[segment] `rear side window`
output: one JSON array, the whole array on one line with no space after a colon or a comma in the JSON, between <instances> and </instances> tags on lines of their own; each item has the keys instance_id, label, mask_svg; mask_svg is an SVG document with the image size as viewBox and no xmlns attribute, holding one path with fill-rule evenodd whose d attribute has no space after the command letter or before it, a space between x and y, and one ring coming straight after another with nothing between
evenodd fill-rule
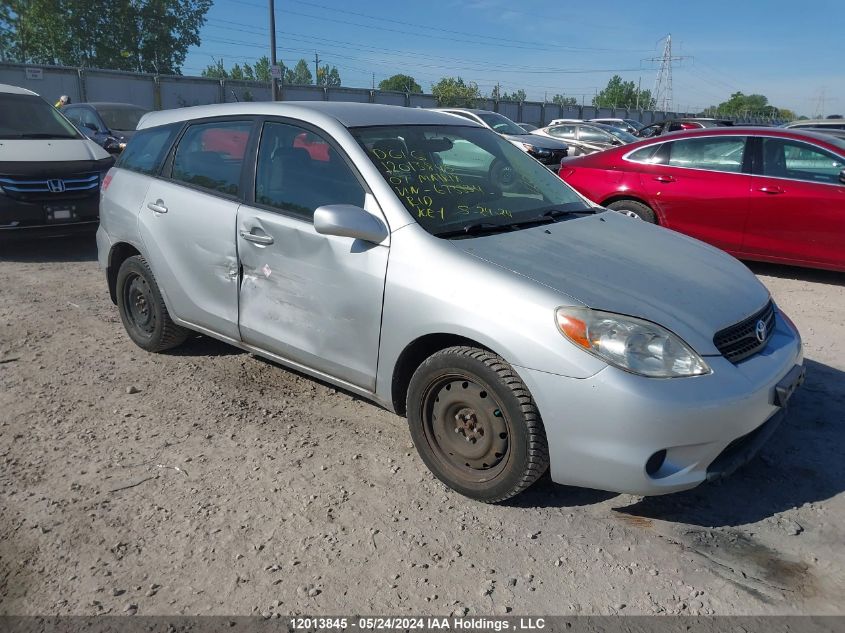
<instances>
[{"instance_id":1,"label":"rear side window","mask_svg":"<svg viewBox=\"0 0 845 633\"><path fill-rule=\"evenodd\" d=\"M578 138L583 141L590 142L601 142L608 143L612 142L612 138L605 132L596 128L583 126L579 128Z\"/></svg>"},{"instance_id":2,"label":"rear side window","mask_svg":"<svg viewBox=\"0 0 845 633\"><path fill-rule=\"evenodd\" d=\"M668 164L673 166L733 173L741 173L746 142L746 138L738 136L693 138L680 140L669 143L670 149Z\"/></svg>"},{"instance_id":3,"label":"rear side window","mask_svg":"<svg viewBox=\"0 0 845 633\"><path fill-rule=\"evenodd\" d=\"M797 141L773 138L763 138L763 171L766 176L777 177L832 184L839 184L839 174L845 167L845 159L840 158L820 148Z\"/></svg>"},{"instance_id":4,"label":"rear side window","mask_svg":"<svg viewBox=\"0 0 845 633\"><path fill-rule=\"evenodd\" d=\"M628 155L627 160L635 162L651 164L665 164L665 152L659 152L663 144L653 144L638 149Z\"/></svg>"},{"instance_id":5,"label":"rear side window","mask_svg":"<svg viewBox=\"0 0 845 633\"><path fill-rule=\"evenodd\" d=\"M180 126L176 125L143 129L133 136L120 156L117 163L117 167L144 174L151 175L157 174L172 142Z\"/></svg>"},{"instance_id":6,"label":"rear side window","mask_svg":"<svg viewBox=\"0 0 845 633\"><path fill-rule=\"evenodd\" d=\"M242 164L252 125L250 121L226 121L192 125L186 131L179 142L174 157L171 178L189 184L231 195L238 195Z\"/></svg>"},{"instance_id":7,"label":"rear side window","mask_svg":"<svg viewBox=\"0 0 845 633\"><path fill-rule=\"evenodd\" d=\"M576 126L572 125L558 125L548 129L548 135L558 138L575 139L576 133Z\"/></svg>"}]
</instances>

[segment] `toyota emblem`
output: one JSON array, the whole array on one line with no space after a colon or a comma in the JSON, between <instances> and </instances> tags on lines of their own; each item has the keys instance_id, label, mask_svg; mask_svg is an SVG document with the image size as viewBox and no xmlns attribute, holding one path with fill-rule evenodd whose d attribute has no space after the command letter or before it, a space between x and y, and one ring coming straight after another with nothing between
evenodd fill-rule
<instances>
[{"instance_id":1,"label":"toyota emblem","mask_svg":"<svg viewBox=\"0 0 845 633\"><path fill-rule=\"evenodd\" d=\"M762 343L766 340L767 332L767 326L765 320L759 320L756 325L755 330L756 337L758 341Z\"/></svg>"}]
</instances>

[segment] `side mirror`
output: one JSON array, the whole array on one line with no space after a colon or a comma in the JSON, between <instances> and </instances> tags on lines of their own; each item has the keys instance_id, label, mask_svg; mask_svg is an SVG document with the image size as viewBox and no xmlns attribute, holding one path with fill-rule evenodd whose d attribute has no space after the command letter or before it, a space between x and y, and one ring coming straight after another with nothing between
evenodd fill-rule
<instances>
[{"instance_id":1,"label":"side mirror","mask_svg":"<svg viewBox=\"0 0 845 633\"><path fill-rule=\"evenodd\" d=\"M313 218L315 230L320 234L354 238L377 244L383 241L389 234L387 227L381 220L362 208L353 205L338 204L334 205L325 205L316 209Z\"/></svg>"}]
</instances>

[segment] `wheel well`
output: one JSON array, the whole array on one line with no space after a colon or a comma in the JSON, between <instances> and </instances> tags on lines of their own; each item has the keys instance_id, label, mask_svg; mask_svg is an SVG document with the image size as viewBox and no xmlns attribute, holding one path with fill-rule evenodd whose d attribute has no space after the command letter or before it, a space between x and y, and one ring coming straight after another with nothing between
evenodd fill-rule
<instances>
[{"instance_id":1,"label":"wheel well","mask_svg":"<svg viewBox=\"0 0 845 633\"><path fill-rule=\"evenodd\" d=\"M656 209L643 199L631 194L626 194L624 195L617 195L609 198L600 203L602 206L606 206L615 202L626 200L634 201L644 205L650 209L651 209L655 216L656 223L661 225L661 219Z\"/></svg>"},{"instance_id":2,"label":"wheel well","mask_svg":"<svg viewBox=\"0 0 845 633\"><path fill-rule=\"evenodd\" d=\"M394 368L392 382L392 399L393 407L397 414L402 415L406 414L406 405L407 391L411 378L418 367L429 357L440 350L455 346L470 346L493 351L473 340L462 336L448 334L430 334L419 338L409 344L401 353Z\"/></svg>"},{"instance_id":3,"label":"wheel well","mask_svg":"<svg viewBox=\"0 0 845 633\"><path fill-rule=\"evenodd\" d=\"M106 272L110 296L113 303L117 304L116 287L117 274L123 262L131 256L140 255L140 252L133 246L127 243L119 243L113 246L109 254L108 266Z\"/></svg>"}]
</instances>

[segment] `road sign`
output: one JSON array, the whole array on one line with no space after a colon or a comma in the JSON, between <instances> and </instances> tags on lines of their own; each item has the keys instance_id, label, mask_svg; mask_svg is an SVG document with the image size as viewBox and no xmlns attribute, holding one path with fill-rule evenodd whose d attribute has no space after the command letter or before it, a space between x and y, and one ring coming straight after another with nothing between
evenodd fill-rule
<instances>
[{"instance_id":1,"label":"road sign","mask_svg":"<svg viewBox=\"0 0 845 633\"><path fill-rule=\"evenodd\" d=\"M278 80L282 78L282 66L278 65L272 65L270 71L271 77Z\"/></svg>"}]
</instances>

